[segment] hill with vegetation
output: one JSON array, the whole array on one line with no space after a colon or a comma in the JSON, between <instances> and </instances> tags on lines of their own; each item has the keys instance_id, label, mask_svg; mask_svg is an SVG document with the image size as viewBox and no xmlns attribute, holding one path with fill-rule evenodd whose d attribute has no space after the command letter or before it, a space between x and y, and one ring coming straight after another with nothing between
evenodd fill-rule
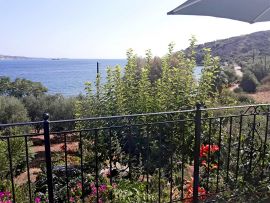
<instances>
[{"instance_id":1,"label":"hill with vegetation","mask_svg":"<svg viewBox=\"0 0 270 203\"><path fill-rule=\"evenodd\" d=\"M203 57L203 48L211 48L213 56L219 56L222 62L227 62L231 63L234 62L239 64L244 61L253 60L253 58L263 58L266 56L270 55L270 30L268 31L262 31L230 38L209 42L202 44L198 45L196 49L197 53L197 60L198 64L201 64Z\"/></svg>"}]
</instances>

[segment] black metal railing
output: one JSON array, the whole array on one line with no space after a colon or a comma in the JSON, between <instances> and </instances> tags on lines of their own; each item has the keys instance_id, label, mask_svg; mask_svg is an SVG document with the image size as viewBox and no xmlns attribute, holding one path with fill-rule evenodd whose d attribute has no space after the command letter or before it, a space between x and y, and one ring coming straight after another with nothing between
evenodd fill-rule
<instances>
[{"instance_id":1,"label":"black metal railing","mask_svg":"<svg viewBox=\"0 0 270 203\"><path fill-rule=\"evenodd\" d=\"M270 175L269 170L270 163L269 150L269 121L270 105L265 104L214 108L206 108L198 104L195 109L179 111L104 117L55 121L49 121L49 115L44 113L44 121L10 124L0 124L0 144L4 158L1 163L0 170L0 192L13 202L107 202L118 201L122 198L140 198L142 202L198 202L213 198L220 192L238 187L238 181L259 181Z\"/></svg>"}]
</instances>

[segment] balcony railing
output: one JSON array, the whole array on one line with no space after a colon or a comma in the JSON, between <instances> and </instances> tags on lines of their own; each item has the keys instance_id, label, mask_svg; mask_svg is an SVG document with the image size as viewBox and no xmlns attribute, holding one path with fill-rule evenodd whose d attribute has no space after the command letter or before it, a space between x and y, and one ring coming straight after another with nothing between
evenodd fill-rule
<instances>
[{"instance_id":1,"label":"balcony railing","mask_svg":"<svg viewBox=\"0 0 270 203\"><path fill-rule=\"evenodd\" d=\"M11 191L7 198L14 202L41 202L46 199L50 202L120 202L121 196L130 194L133 199L136 195L140 196L142 202L194 202L214 198L218 194L226 190L237 188L239 181L259 181L270 175L269 170L270 163L269 152L269 121L270 105L256 105L210 108L205 108L199 104L191 110L91 118L55 121L49 121L49 115L44 113L44 121L10 124L0 124L0 144L5 154L6 159L1 162L0 170L0 193Z\"/></svg>"}]
</instances>

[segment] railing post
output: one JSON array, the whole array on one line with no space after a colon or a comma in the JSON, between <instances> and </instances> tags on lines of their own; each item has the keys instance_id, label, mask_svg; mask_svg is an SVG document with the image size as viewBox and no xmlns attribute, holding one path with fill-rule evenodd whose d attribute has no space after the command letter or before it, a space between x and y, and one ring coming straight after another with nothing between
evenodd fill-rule
<instances>
[{"instance_id":1,"label":"railing post","mask_svg":"<svg viewBox=\"0 0 270 203\"><path fill-rule=\"evenodd\" d=\"M199 181L199 177L200 155L200 148L201 130L201 109L202 105L198 103L199 104L196 104L195 124L195 135L194 154L194 168L193 187L193 201L194 203L198 203L199 201L198 195Z\"/></svg>"},{"instance_id":2,"label":"railing post","mask_svg":"<svg viewBox=\"0 0 270 203\"><path fill-rule=\"evenodd\" d=\"M53 203L54 202L53 191L53 186L52 169L51 155L50 140L50 129L49 131L50 124L48 120L49 119L49 115L48 113L44 113L43 116L43 120L44 138L45 148L46 166L47 181L48 189L48 193L49 203Z\"/></svg>"}]
</instances>

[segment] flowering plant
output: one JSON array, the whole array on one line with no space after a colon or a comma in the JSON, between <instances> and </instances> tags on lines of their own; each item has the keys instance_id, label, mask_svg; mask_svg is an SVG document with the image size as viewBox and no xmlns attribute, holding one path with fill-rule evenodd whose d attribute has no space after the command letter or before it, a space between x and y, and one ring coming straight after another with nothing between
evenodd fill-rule
<instances>
[{"instance_id":1,"label":"flowering plant","mask_svg":"<svg viewBox=\"0 0 270 203\"><path fill-rule=\"evenodd\" d=\"M11 193L8 191L1 191L0 194L0 203L12 203Z\"/></svg>"},{"instance_id":2,"label":"flowering plant","mask_svg":"<svg viewBox=\"0 0 270 203\"><path fill-rule=\"evenodd\" d=\"M41 192L37 194L34 200L35 203L45 203L49 202L48 197L48 193L43 194L43 192L42 194Z\"/></svg>"},{"instance_id":3,"label":"flowering plant","mask_svg":"<svg viewBox=\"0 0 270 203\"><path fill-rule=\"evenodd\" d=\"M183 200L184 203L189 203L193 202L193 178L191 178L191 181L187 181L186 184L186 190L184 198L184 202ZM199 197L200 200L204 200L206 197L206 190L202 187L198 187L198 191Z\"/></svg>"},{"instance_id":4,"label":"flowering plant","mask_svg":"<svg viewBox=\"0 0 270 203\"><path fill-rule=\"evenodd\" d=\"M219 150L219 146L217 145L213 145L205 144L207 145L202 144L200 148L200 154L201 166L203 166L206 171L210 170L211 171L218 168L218 164L216 162L216 152L220 151Z\"/></svg>"}]
</instances>

